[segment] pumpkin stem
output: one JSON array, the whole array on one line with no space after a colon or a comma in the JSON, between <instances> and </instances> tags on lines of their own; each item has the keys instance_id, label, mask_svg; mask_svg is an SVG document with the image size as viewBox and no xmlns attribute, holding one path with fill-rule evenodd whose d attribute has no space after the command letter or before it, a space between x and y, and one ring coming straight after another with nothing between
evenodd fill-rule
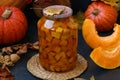
<instances>
[{"instance_id":1,"label":"pumpkin stem","mask_svg":"<svg viewBox=\"0 0 120 80\"><path fill-rule=\"evenodd\" d=\"M99 14L99 10L97 9L95 9L92 13L92 14L97 15Z\"/></svg>"},{"instance_id":2,"label":"pumpkin stem","mask_svg":"<svg viewBox=\"0 0 120 80\"><path fill-rule=\"evenodd\" d=\"M2 17L2 18L7 19L8 19L12 12L10 9L7 9L3 12Z\"/></svg>"}]
</instances>

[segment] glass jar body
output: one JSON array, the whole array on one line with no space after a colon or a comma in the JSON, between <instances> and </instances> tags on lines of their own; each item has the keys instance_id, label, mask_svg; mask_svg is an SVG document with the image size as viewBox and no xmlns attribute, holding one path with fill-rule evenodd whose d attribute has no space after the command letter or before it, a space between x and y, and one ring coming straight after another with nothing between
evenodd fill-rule
<instances>
[{"instance_id":1,"label":"glass jar body","mask_svg":"<svg viewBox=\"0 0 120 80\"><path fill-rule=\"evenodd\" d=\"M78 24L77 20L72 17L72 16L65 18L51 19L43 16L38 22L38 38L40 47L39 48L39 61L42 66L46 69L50 71L61 72L68 71L72 69L76 66L77 60L77 54L78 38Z\"/></svg>"}]
</instances>

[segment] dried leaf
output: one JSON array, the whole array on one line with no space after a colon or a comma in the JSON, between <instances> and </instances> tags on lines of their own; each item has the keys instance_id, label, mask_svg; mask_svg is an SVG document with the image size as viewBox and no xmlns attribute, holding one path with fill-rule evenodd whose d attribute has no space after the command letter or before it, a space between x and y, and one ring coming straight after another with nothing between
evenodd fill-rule
<instances>
[{"instance_id":1,"label":"dried leaf","mask_svg":"<svg viewBox=\"0 0 120 80\"><path fill-rule=\"evenodd\" d=\"M2 48L2 52L0 52L0 64L2 64L6 66L6 65L9 66L14 66L14 63L18 61L20 59L19 55L22 54L27 53L27 50L28 48L34 50L39 50L39 45L37 40L36 42L32 43L19 44L6 47ZM4 55L4 56L3 57L3 55Z\"/></svg>"},{"instance_id":2,"label":"dried leaf","mask_svg":"<svg viewBox=\"0 0 120 80\"><path fill-rule=\"evenodd\" d=\"M93 1L99 1L97 0L90 0Z\"/></svg>"},{"instance_id":3,"label":"dried leaf","mask_svg":"<svg viewBox=\"0 0 120 80\"><path fill-rule=\"evenodd\" d=\"M11 54L10 57L12 63L13 63L17 62L20 58L18 54Z\"/></svg>"},{"instance_id":4,"label":"dried leaf","mask_svg":"<svg viewBox=\"0 0 120 80\"><path fill-rule=\"evenodd\" d=\"M90 80L95 80L94 76L92 76L91 75Z\"/></svg>"},{"instance_id":5,"label":"dried leaf","mask_svg":"<svg viewBox=\"0 0 120 80\"><path fill-rule=\"evenodd\" d=\"M11 60L9 55L5 55L4 58L4 64L9 66L13 66L14 65L12 61Z\"/></svg>"},{"instance_id":6,"label":"dried leaf","mask_svg":"<svg viewBox=\"0 0 120 80\"><path fill-rule=\"evenodd\" d=\"M36 46L34 45L30 48L33 50L39 50L39 46Z\"/></svg>"},{"instance_id":7,"label":"dried leaf","mask_svg":"<svg viewBox=\"0 0 120 80\"><path fill-rule=\"evenodd\" d=\"M20 58L20 56L18 55L22 54L27 53L27 50L30 46L30 49L39 50L39 48L38 41L34 43L32 43L20 44L7 47L2 48L1 52L0 53L0 64L2 64L2 67L0 67L0 80L14 80L14 77L11 73L6 67L7 66L14 66L14 63L18 61Z\"/></svg>"},{"instance_id":8,"label":"dried leaf","mask_svg":"<svg viewBox=\"0 0 120 80\"><path fill-rule=\"evenodd\" d=\"M39 44L37 40L36 42L32 44L30 43L27 44L29 49L35 50L39 50Z\"/></svg>"},{"instance_id":9,"label":"dried leaf","mask_svg":"<svg viewBox=\"0 0 120 80\"><path fill-rule=\"evenodd\" d=\"M12 47L6 47L2 48L2 53L5 53L10 54L14 51L10 48Z\"/></svg>"},{"instance_id":10,"label":"dried leaf","mask_svg":"<svg viewBox=\"0 0 120 80\"><path fill-rule=\"evenodd\" d=\"M32 44L38 46L39 46L39 42L37 41Z\"/></svg>"},{"instance_id":11,"label":"dried leaf","mask_svg":"<svg viewBox=\"0 0 120 80\"><path fill-rule=\"evenodd\" d=\"M45 80L57 80L55 79L42 79ZM64 79L64 80L68 80L66 79ZM62 79L62 80L63 80L63 79Z\"/></svg>"},{"instance_id":12,"label":"dried leaf","mask_svg":"<svg viewBox=\"0 0 120 80\"><path fill-rule=\"evenodd\" d=\"M7 62L11 61L11 60L9 55L5 55L4 57L4 61Z\"/></svg>"},{"instance_id":13,"label":"dried leaf","mask_svg":"<svg viewBox=\"0 0 120 80\"><path fill-rule=\"evenodd\" d=\"M84 18L84 13L80 11L75 15L76 20L77 19L79 23L79 29L81 29L83 24Z\"/></svg>"},{"instance_id":14,"label":"dried leaf","mask_svg":"<svg viewBox=\"0 0 120 80\"><path fill-rule=\"evenodd\" d=\"M120 0L99 0L102 1L106 4L108 4L115 7L119 12L120 8ZM93 1L100 1L98 0L90 0Z\"/></svg>"},{"instance_id":15,"label":"dried leaf","mask_svg":"<svg viewBox=\"0 0 120 80\"><path fill-rule=\"evenodd\" d=\"M17 45L15 46L11 46L14 51L15 49L15 51L19 50L22 45Z\"/></svg>"},{"instance_id":16,"label":"dried leaf","mask_svg":"<svg viewBox=\"0 0 120 80\"><path fill-rule=\"evenodd\" d=\"M116 6L115 6L118 11L120 11L120 0L117 1L119 2L116 2Z\"/></svg>"},{"instance_id":17,"label":"dried leaf","mask_svg":"<svg viewBox=\"0 0 120 80\"><path fill-rule=\"evenodd\" d=\"M1 66L0 68L0 80L14 80L14 77L11 72L8 71L7 68L4 68L4 70Z\"/></svg>"},{"instance_id":18,"label":"dried leaf","mask_svg":"<svg viewBox=\"0 0 120 80\"><path fill-rule=\"evenodd\" d=\"M70 0L54 0L55 2L55 4L66 5L67 6L71 6Z\"/></svg>"},{"instance_id":19,"label":"dried leaf","mask_svg":"<svg viewBox=\"0 0 120 80\"><path fill-rule=\"evenodd\" d=\"M100 0L107 4L111 5L112 6L116 6L118 1L119 0Z\"/></svg>"},{"instance_id":20,"label":"dried leaf","mask_svg":"<svg viewBox=\"0 0 120 80\"><path fill-rule=\"evenodd\" d=\"M0 63L4 63L4 58L2 54L0 54Z\"/></svg>"},{"instance_id":21,"label":"dried leaf","mask_svg":"<svg viewBox=\"0 0 120 80\"><path fill-rule=\"evenodd\" d=\"M74 78L74 80L85 80L87 79L81 78Z\"/></svg>"},{"instance_id":22,"label":"dried leaf","mask_svg":"<svg viewBox=\"0 0 120 80\"><path fill-rule=\"evenodd\" d=\"M22 54L27 53L27 45L25 44L19 47L21 48L15 53L18 54Z\"/></svg>"}]
</instances>

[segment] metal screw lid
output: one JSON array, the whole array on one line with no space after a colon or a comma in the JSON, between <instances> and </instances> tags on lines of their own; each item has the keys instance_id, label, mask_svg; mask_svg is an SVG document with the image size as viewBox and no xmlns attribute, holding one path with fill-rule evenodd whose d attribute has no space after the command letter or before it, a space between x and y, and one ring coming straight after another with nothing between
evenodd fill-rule
<instances>
[{"instance_id":1,"label":"metal screw lid","mask_svg":"<svg viewBox=\"0 0 120 80\"><path fill-rule=\"evenodd\" d=\"M66 6L60 5L52 5L54 6L49 6L43 9L43 15L50 18L65 18L71 16L73 12L71 8Z\"/></svg>"}]
</instances>

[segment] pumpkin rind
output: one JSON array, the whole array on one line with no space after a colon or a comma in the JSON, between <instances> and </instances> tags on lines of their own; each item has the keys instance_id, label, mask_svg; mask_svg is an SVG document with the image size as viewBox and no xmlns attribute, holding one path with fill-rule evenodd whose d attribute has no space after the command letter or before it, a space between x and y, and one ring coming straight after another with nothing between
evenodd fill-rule
<instances>
[{"instance_id":1,"label":"pumpkin rind","mask_svg":"<svg viewBox=\"0 0 120 80\"><path fill-rule=\"evenodd\" d=\"M98 1L94 1L96 2L93 2L90 4L85 12L85 18L92 19L94 22L96 26L97 30L98 31L102 32L103 31L108 31L112 29L114 25L114 23L116 23L118 15L118 14L117 10L113 7L104 3L105 2Z\"/></svg>"},{"instance_id":2,"label":"pumpkin rind","mask_svg":"<svg viewBox=\"0 0 120 80\"><path fill-rule=\"evenodd\" d=\"M110 35L106 36L99 36L99 35L95 27L95 23L90 19L85 19L85 20L82 27L82 34L85 41L91 48L96 48L100 46L105 48L106 47L114 45L118 43L119 43L120 37L119 39L120 33L120 25L116 24L114 26L114 30L113 28L114 32Z\"/></svg>"},{"instance_id":3,"label":"pumpkin rind","mask_svg":"<svg viewBox=\"0 0 120 80\"><path fill-rule=\"evenodd\" d=\"M9 8L12 12L9 17L10 18L5 19L1 17L0 18L0 44L11 44L19 41L25 36L27 29L28 23L27 25L27 20L24 14L19 8L15 7L7 7L4 6L0 7L0 15L2 15L5 10Z\"/></svg>"},{"instance_id":4,"label":"pumpkin rind","mask_svg":"<svg viewBox=\"0 0 120 80\"><path fill-rule=\"evenodd\" d=\"M101 47L96 48L91 52L90 57L97 65L103 68L108 69L112 69L116 68L120 66L120 59L119 61L120 57L120 46L116 46L115 48L111 48L105 49Z\"/></svg>"}]
</instances>

